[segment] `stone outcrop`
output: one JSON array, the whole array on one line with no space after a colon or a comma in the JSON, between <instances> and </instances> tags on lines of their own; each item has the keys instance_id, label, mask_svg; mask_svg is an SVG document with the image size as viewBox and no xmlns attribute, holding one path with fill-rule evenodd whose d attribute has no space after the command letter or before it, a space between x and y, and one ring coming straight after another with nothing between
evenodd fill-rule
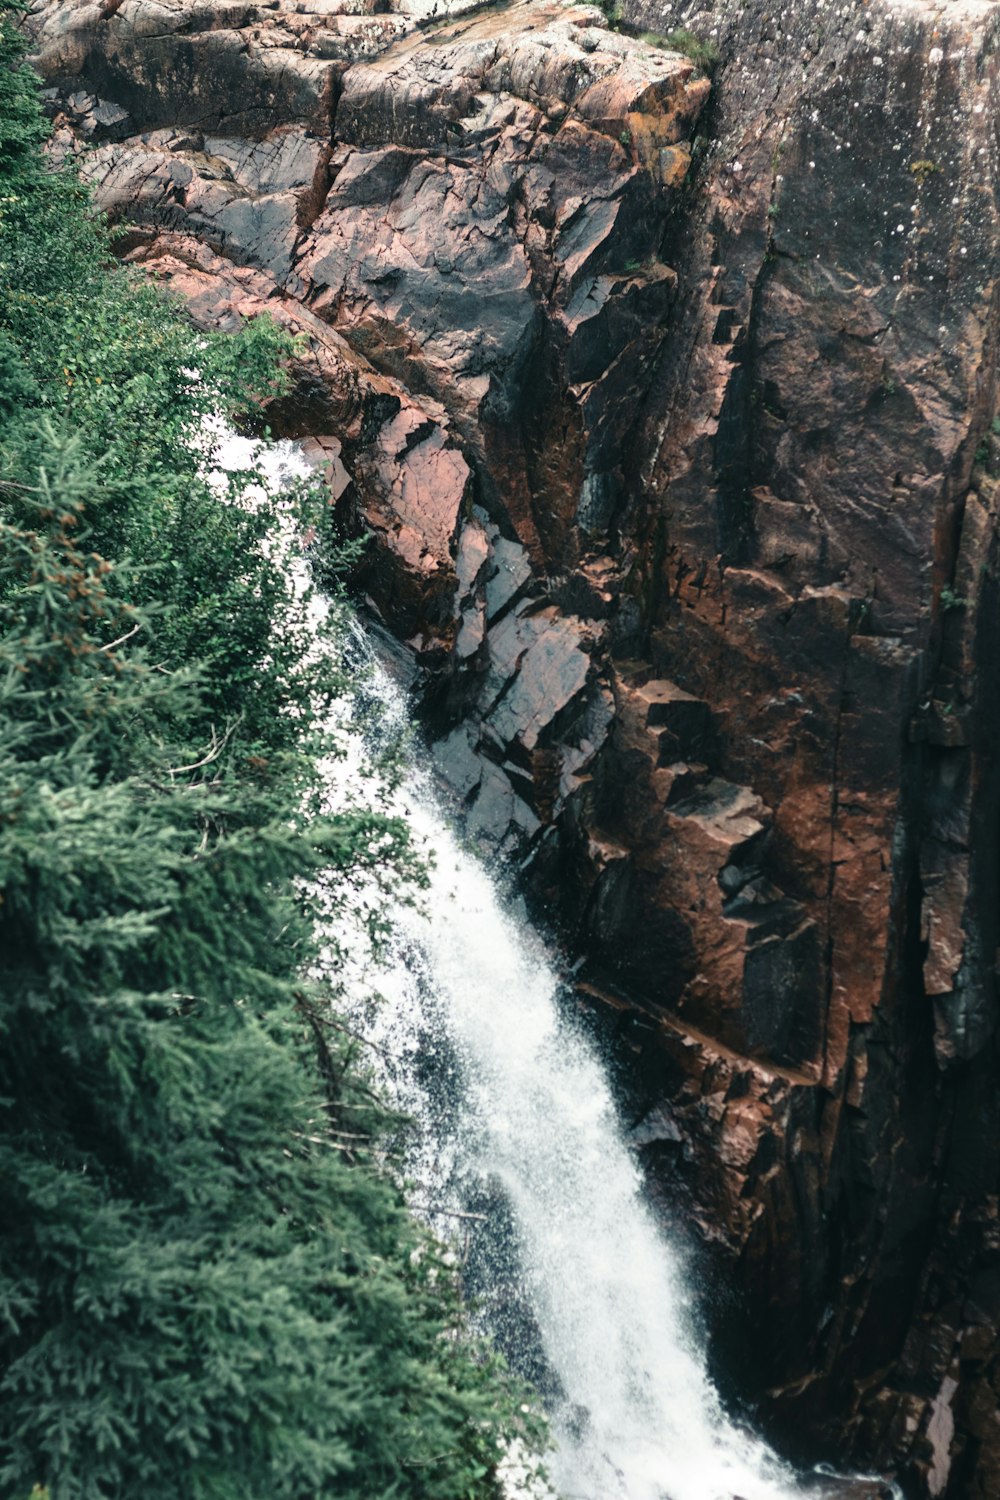
<instances>
[{"instance_id":1,"label":"stone outcrop","mask_svg":"<svg viewBox=\"0 0 1000 1500\"><path fill-rule=\"evenodd\" d=\"M122 246L183 295L204 324L226 327L265 308L305 337L291 396L269 415L276 430L310 438L344 525L374 531L360 586L419 663L431 754L458 807L486 848L515 862L581 962L577 980L630 1049L638 1145L670 1202L680 1204L743 1301L754 1369L743 1385L793 1448L897 1470L915 1496L988 1497L1000 1490L1000 1171L996 967L1000 936L997 529L999 457L998 0L805 0L783 9L757 0L626 0L621 31L590 6L535 0L481 11L427 0L198 0L106 0L102 6L37 0L33 24L60 151L75 152L103 207L132 226ZM714 80L669 42L680 27L717 49Z\"/></svg>"}]
</instances>

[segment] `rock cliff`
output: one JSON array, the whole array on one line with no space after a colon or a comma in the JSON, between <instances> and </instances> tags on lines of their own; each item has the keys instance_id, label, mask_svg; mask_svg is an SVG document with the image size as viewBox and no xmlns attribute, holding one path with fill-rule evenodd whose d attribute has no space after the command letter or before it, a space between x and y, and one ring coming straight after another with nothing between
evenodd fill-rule
<instances>
[{"instance_id":1,"label":"rock cliff","mask_svg":"<svg viewBox=\"0 0 1000 1500\"><path fill-rule=\"evenodd\" d=\"M304 336L293 395L270 414L276 429L310 439L343 525L375 532L360 585L418 662L432 755L474 834L519 867L575 954L581 992L606 1011L633 1061L637 1142L671 1203L681 1203L744 1304L752 1365L735 1384L803 1454L893 1467L917 1495L984 1498L1000 1490L1000 1163L996 967L1000 936L1000 699L990 674L1000 656L997 514L1000 507L998 138L1000 6L995 0L801 0L786 9L758 0L627 0L616 30L591 6L536 0L478 10L424 0L104 0L103 5L40 0L31 19L61 151L76 153L104 208L130 225L122 251L187 297L195 317L222 327L265 307Z\"/></svg>"}]
</instances>

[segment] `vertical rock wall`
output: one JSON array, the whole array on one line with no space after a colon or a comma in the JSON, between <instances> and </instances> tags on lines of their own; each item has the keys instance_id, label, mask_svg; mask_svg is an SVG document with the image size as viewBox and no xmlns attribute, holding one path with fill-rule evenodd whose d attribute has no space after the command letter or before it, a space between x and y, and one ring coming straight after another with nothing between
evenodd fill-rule
<instances>
[{"instance_id":1,"label":"vertical rock wall","mask_svg":"<svg viewBox=\"0 0 1000 1500\"><path fill-rule=\"evenodd\" d=\"M645 591L645 652L658 673L707 703L718 737L718 766L771 810L752 853L754 878L731 895L736 876L721 869L713 928L750 921L743 954L732 931L721 968L705 942L675 1008L714 1037L805 1069L817 1082L777 1130L761 1109L759 1145L745 1182L759 1203L761 1165L776 1198L749 1232L730 1209L747 1281L765 1293L753 1329L770 1358L778 1408L796 1423L825 1425L848 1410L857 1454L911 1453L913 1481L935 1493L987 1495L1000 1481L993 1428L996 1310L986 1306L996 1250L997 767L995 447L990 431L997 408L997 6L986 4L763 5L632 5L629 20L661 30L686 25L721 51L700 198L684 226L678 321L645 404L629 531ZM701 1131L706 1147L745 1130L746 1104L728 1122L730 1083L720 1124ZM955 1429L941 1456L944 1411ZM696 1103L705 1085L682 1084Z\"/></svg>"}]
</instances>

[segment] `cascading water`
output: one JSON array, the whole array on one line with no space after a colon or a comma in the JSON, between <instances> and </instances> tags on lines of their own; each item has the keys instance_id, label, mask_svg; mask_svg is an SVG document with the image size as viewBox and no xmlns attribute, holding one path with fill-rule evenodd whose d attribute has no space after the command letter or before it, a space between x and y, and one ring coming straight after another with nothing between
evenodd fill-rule
<instances>
[{"instance_id":1,"label":"cascading water","mask_svg":"<svg viewBox=\"0 0 1000 1500\"><path fill-rule=\"evenodd\" d=\"M376 1040L404 1074L402 1099L432 1143L412 1166L420 1175L419 1200L454 1212L487 1204L482 1237L489 1241L491 1215L498 1215L501 1245L479 1247L479 1278L489 1281L492 1247L504 1278L512 1257L521 1270L515 1294L536 1334L558 1448L551 1468L558 1492L569 1500L662 1500L777 1500L795 1493L793 1478L760 1444L727 1421L691 1334L687 1301L668 1248L655 1231L642 1200L642 1180L622 1138L607 1080L590 1046L559 1016L557 978L530 930L502 908L487 873L451 834L419 773L406 787L406 817L435 859L424 911L403 911L397 923L391 998L375 1017ZM485 1285L485 1321L509 1309L510 1289ZM444 1065L446 1099L434 1074L435 1055Z\"/></svg>"},{"instance_id":2,"label":"cascading water","mask_svg":"<svg viewBox=\"0 0 1000 1500\"><path fill-rule=\"evenodd\" d=\"M536 933L499 895L487 872L447 825L427 775L414 765L393 800L431 861L429 890L419 905L398 904L387 961L376 977L381 1003L347 995L355 1026L364 1027L385 1086L417 1125L408 1160L414 1207L444 1232L458 1224L467 1233L466 1269L478 1302L480 1324L540 1387L558 1447L549 1466L556 1490L566 1500L787 1500L825 1490L797 1477L761 1441L729 1419L708 1376L677 1258L650 1218L639 1170L627 1147L601 1060L559 1006L559 980ZM361 729L329 768L331 805L357 798L366 751ZM375 700L383 733L406 723L406 702L387 674L371 660L363 692ZM222 460L228 468L255 460L276 476L307 470L289 445L269 453L231 437ZM508 1488L513 1500L541 1493L511 1465Z\"/></svg>"}]
</instances>

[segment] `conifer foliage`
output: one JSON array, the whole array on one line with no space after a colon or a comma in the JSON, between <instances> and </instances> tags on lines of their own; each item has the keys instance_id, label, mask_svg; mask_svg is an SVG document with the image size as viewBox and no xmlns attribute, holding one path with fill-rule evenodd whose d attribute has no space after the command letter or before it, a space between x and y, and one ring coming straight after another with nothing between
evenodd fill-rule
<instances>
[{"instance_id":1,"label":"conifer foliage","mask_svg":"<svg viewBox=\"0 0 1000 1500\"><path fill-rule=\"evenodd\" d=\"M304 980L318 942L309 889L348 899L359 870L395 879L408 860L404 831L379 815L311 816L326 705L338 686L336 667L311 657L304 605L269 560L267 511L220 499L202 479L196 433L206 411L234 415L275 388L283 339L264 326L226 340L199 336L157 294L111 262L108 238L73 178L44 166L42 121L10 4L0 2L0 1495L75 1500L482 1500L498 1495L496 1464L506 1439L538 1440L505 1374L468 1341L451 1273L375 1165L373 1100L339 1033Z\"/></svg>"}]
</instances>

